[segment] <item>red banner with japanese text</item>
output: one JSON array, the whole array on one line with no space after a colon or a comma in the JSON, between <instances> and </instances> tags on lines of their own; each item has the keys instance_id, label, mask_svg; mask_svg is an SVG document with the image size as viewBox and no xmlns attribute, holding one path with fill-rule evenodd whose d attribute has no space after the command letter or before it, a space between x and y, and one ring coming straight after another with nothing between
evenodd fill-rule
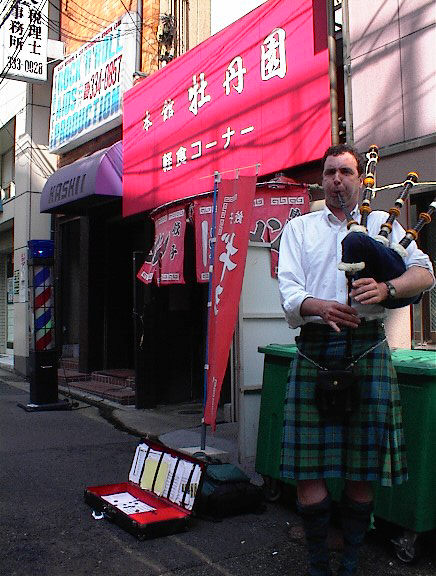
<instances>
[{"instance_id":1,"label":"red banner with japanese text","mask_svg":"<svg viewBox=\"0 0 436 576\"><path fill-rule=\"evenodd\" d=\"M288 220L306 213L309 211L309 198L306 186L301 184L301 187L295 187L292 191L286 190L277 190L257 188L251 221L252 225L250 229L250 241L257 242L270 243L271 258L271 277L277 277L278 259L280 241L283 229Z\"/></svg>"},{"instance_id":2,"label":"red banner with japanese text","mask_svg":"<svg viewBox=\"0 0 436 576\"><path fill-rule=\"evenodd\" d=\"M216 429L216 414L223 380L236 321L245 267L256 182L256 176L240 177L235 180L224 180L219 183L216 218L214 258L213 269L211 302L208 325L207 391L204 422Z\"/></svg>"},{"instance_id":3,"label":"red banner with japanese text","mask_svg":"<svg viewBox=\"0 0 436 576\"><path fill-rule=\"evenodd\" d=\"M180 284L184 284L183 266L184 256L184 245L186 226L186 217L184 205L173 208L160 211L152 216L155 227L155 239L154 244L146 260L137 275L137 278L146 284L150 283L154 280L157 285Z\"/></svg>"}]
</instances>

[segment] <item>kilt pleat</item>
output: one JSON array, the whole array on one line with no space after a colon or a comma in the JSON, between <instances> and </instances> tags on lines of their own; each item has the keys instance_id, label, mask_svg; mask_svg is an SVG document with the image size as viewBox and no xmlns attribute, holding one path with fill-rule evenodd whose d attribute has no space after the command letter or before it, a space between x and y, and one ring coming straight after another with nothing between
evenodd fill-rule
<instances>
[{"instance_id":1,"label":"kilt pleat","mask_svg":"<svg viewBox=\"0 0 436 576\"><path fill-rule=\"evenodd\" d=\"M376 481L385 486L401 483L407 479L407 468L399 389L389 350L381 321L363 322L353 333L352 358L357 358L378 343L383 342L362 357L357 363L359 378L360 404L345 423L336 423L324 420L320 415L315 403L315 388L318 368L298 353L291 364L285 402L281 462L281 477L301 480L326 478L340 478L357 481ZM325 325L311 324L305 326L297 340L298 349L306 356L321 366L332 369L342 367L346 349L346 332L337 333Z\"/></svg>"}]
</instances>

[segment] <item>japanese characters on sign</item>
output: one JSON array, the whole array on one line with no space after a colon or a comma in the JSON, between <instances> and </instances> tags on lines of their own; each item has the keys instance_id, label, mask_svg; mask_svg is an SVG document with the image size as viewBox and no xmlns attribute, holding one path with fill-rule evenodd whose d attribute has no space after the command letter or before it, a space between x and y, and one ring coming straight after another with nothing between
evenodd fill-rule
<instances>
[{"instance_id":1,"label":"japanese characters on sign","mask_svg":"<svg viewBox=\"0 0 436 576\"><path fill-rule=\"evenodd\" d=\"M290 0L286 3L270 0L128 91L124 101L123 140L123 211L125 216L157 207L165 203L211 190L214 171L244 170L244 174L265 174L320 158L330 141L328 58L327 49L314 50L314 33L322 38L326 31L316 29L313 16L316 9L323 13L325 1L321 0Z\"/></svg>"},{"instance_id":2,"label":"japanese characters on sign","mask_svg":"<svg viewBox=\"0 0 436 576\"><path fill-rule=\"evenodd\" d=\"M215 428L216 412L236 320L245 266L249 236L251 216L256 185L256 176L242 177L235 180L224 180L219 183L216 219L216 241L214 255L212 282L212 290L208 326L207 392L204 422Z\"/></svg>"},{"instance_id":3,"label":"japanese characters on sign","mask_svg":"<svg viewBox=\"0 0 436 576\"><path fill-rule=\"evenodd\" d=\"M64 152L108 130L121 123L122 103L123 93L133 85L133 73L135 69L136 37L134 32L137 15L130 12L111 25L74 53L70 55L54 69L50 123L49 148L51 152Z\"/></svg>"},{"instance_id":4,"label":"japanese characters on sign","mask_svg":"<svg viewBox=\"0 0 436 576\"><path fill-rule=\"evenodd\" d=\"M309 196L303 184L302 187L293 191L273 191L265 189L259 189L256 193L252 218L252 225L250 231L250 241L255 242L266 242L270 243L271 256L271 277L277 277L279 249L281 236L285 225L290 219L309 212Z\"/></svg>"},{"instance_id":5,"label":"japanese characters on sign","mask_svg":"<svg viewBox=\"0 0 436 576\"><path fill-rule=\"evenodd\" d=\"M0 0L0 11L2 25L0 29L0 64L3 77L31 82L45 82L47 78L47 54L48 32L48 0L16 0L12 2L8 0Z\"/></svg>"},{"instance_id":6,"label":"japanese characters on sign","mask_svg":"<svg viewBox=\"0 0 436 576\"><path fill-rule=\"evenodd\" d=\"M194 201L193 206L193 216L195 239L196 265L196 276L197 282L208 282L209 278L210 243L212 223L212 217L213 203L212 198L199 198Z\"/></svg>"},{"instance_id":7,"label":"japanese characters on sign","mask_svg":"<svg viewBox=\"0 0 436 576\"><path fill-rule=\"evenodd\" d=\"M297 188L292 191L284 190L280 191L260 188L256 190L250 226L250 241L260 243L269 243L271 252L271 277L277 277L278 253L282 231L287 221L297 216L307 213L309 209L309 198L305 188L302 184L301 188ZM212 198L199 198L194 201L194 215L196 258L196 278L198 282L207 282L209 278L210 231L212 223ZM240 214L236 213L232 217L238 220Z\"/></svg>"},{"instance_id":8,"label":"japanese characters on sign","mask_svg":"<svg viewBox=\"0 0 436 576\"><path fill-rule=\"evenodd\" d=\"M155 215L154 219L155 231L155 239L154 244L146 260L137 275L137 278L147 285L153 281L158 285L177 284L184 284L183 270L184 256L184 244L186 225L186 220L185 207L179 207L171 209L167 209Z\"/></svg>"}]
</instances>

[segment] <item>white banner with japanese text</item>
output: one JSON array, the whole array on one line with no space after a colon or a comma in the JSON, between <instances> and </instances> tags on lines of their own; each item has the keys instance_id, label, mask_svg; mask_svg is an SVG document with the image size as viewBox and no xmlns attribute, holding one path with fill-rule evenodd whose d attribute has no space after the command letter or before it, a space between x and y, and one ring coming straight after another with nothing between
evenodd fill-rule
<instances>
[{"instance_id":1,"label":"white banner with japanese text","mask_svg":"<svg viewBox=\"0 0 436 576\"><path fill-rule=\"evenodd\" d=\"M11 79L30 82L47 82L47 55L48 33L48 16L49 0L0 0L0 63L1 77Z\"/></svg>"},{"instance_id":2,"label":"white banner with japanese text","mask_svg":"<svg viewBox=\"0 0 436 576\"><path fill-rule=\"evenodd\" d=\"M208 282L209 278L210 242L210 238L212 223L213 200L209 197L197 199L193 202L193 214L195 241L196 278L198 282Z\"/></svg>"}]
</instances>

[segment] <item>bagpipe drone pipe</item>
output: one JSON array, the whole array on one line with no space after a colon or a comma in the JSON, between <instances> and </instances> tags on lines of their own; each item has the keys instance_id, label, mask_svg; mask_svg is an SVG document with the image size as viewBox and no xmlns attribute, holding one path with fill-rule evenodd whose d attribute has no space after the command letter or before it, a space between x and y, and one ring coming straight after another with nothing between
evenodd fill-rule
<instances>
[{"instance_id":1,"label":"bagpipe drone pipe","mask_svg":"<svg viewBox=\"0 0 436 576\"><path fill-rule=\"evenodd\" d=\"M406 270L405 259L407 255L406 249L412 241L416 240L419 232L425 224L429 223L436 208L436 197L425 212L421 212L417 222L413 228L407 229L404 237L400 242L390 245L389 240L393 224L408 196L410 190L418 180L418 175L414 172L409 172L394 206L389 211L389 216L386 222L382 224L379 233L373 238L369 236L367 228L368 217L371 211L371 200L374 196L375 171L378 160L378 146L372 145L366 155L367 161L364 183L364 190L362 203L360 209L361 218L360 223L354 220L341 201L342 208L347 220L347 227L349 231L342 243L342 262L338 265L339 269L344 271L349 281L349 287L354 279L373 277L378 282L390 281L402 275ZM419 302L421 295L415 297L388 299L380 303L384 307L392 309L406 306Z\"/></svg>"}]
</instances>

